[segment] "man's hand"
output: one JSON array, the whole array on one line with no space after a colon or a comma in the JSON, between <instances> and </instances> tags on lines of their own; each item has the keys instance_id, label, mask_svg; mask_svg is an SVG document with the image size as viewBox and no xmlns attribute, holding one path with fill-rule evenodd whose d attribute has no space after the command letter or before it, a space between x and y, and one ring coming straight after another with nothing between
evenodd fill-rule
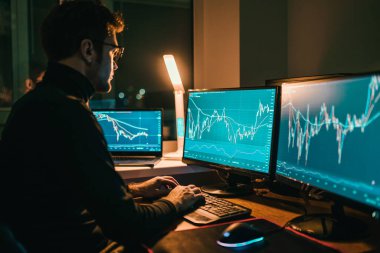
<instances>
[{"instance_id":1,"label":"man's hand","mask_svg":"<svg viewBox=\"0 0 380 253\"><path fill-rule=\"evenodd\" d=\"M165 199L173 203L179 213L186 211L192 207L195 203L204 199L203 195L201 194L201 190L197 187L193 185L183 186L177 185L166 197L162 198Z\"/></svg>"},{"instance_id":2,"label":"man's hand","mask_svg":"<svg viewBox=\"0 0 380 253\"><path fill-rule=\"evenodd\" d=\"M174 188L179 184L173 177L169 176L159 176L140 183L134 183L128 184L128 187L132 195L135 197L152 198L165 196Z\"/></svg>"}]
</instances>

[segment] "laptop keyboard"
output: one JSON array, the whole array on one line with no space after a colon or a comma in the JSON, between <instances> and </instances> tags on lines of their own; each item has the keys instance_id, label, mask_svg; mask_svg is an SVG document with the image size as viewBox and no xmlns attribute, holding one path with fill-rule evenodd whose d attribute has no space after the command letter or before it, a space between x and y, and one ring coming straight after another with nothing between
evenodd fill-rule
<instances>
[{"instance_id":1,"label":"laptop keyboard","mask_svg":"<svg viewBox=\"0 0 380 253\"><path fill-rule=\"evenodd\" d=\"M216 222L221 221L238 219L246 217L251 214L251 209L235 204L227 200L213 196L209 195L210 194L202 193L205 198L205 204L200 207L194 211L184 216L185 219L195 224L207 224Z\"/></svg>"},{"instance_id":2,"label":"laptop keyboard","mask_svg":"<svg viewBox=\"0 0 380 253\"><path fill-rule=\"evenodd\" d=\"M118 165L123 166L121 165L130 166L153 166L157 163L159 162L160 158L134 158L118 157L114 156L113 159L115 164Z\"/></svg>"},{"instance_id":3,"label":"laptop keyboard","mask_svg":"<svg viewBox=\"0 0 380 253\"><path fill-rule=\"evenodd\" d=\"M114 161L126 161L130 160L135 161L153 161L157 159L155 158L131 158L120 156L113 156Z\"/></svg>"}]
</instances>

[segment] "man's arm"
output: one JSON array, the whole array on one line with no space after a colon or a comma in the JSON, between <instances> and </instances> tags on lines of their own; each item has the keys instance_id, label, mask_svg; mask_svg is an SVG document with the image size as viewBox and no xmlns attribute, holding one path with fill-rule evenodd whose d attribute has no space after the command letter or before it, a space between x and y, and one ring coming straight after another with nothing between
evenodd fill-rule
<instances>
[{"instance_id":1,"label":"man's arm","mask_svg":"<svg viewBox=\"0 0 380 253\"><path fill-rule=\"evenodd\" d=\"M112 160L107 150L105 141L99 126L93 117L92 113L77 103L71 103L69 108L64 108L70 113L70 117L64 117L65 131L63 135L67 137L65 141L70 145L74 163L70 171L70 179L88 210L94 217L105 233L113 239L134 238L136 239L142 236L143 231L149 231L155 228L164 228L176 219L176 211L173 205L167 201L161 201L148 205L138 205L134 202L133 197L127 190L123 181L114 169Z\"/></svg>"},{"instance_id":2,"label":"man's arm","mask_svg":"<svg viewBox=\"0 0 380 253\"><path fill-rule=\"evenodd\" d=\"M99 126L89 111L76 108L76 111L70 109L70 121L66 116L66 131L65 136L70 136L66 141L70 143L72 153L75 163L72 168L71 173L71 179L74 187L76 188L89 212L93 215L97 222L109 238L125 243L128 241L141 241L145 235L152 235L158 232L168 229L178 217L177 212L177 208L181 203L173 199L162 199L147 205L140 205L135 203L132 196L128 191L123 181L114 169L112 160L107 150L105 141ZM197 200L193 196L191 200L183 200L182 206L189 205Z\"/></svg>"}]
</instances>

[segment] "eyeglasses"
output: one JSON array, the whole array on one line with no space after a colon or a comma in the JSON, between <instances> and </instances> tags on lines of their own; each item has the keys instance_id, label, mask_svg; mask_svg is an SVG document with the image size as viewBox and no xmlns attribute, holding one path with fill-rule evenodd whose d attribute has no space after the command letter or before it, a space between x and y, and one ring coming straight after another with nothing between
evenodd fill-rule
<instances>
[{"instance_id":1,"label":"eyeglasses","mask_svg":"<svg viewBox=\"0 0 380 253\"><path fill-rule=\"evenodd\" d=\"M102 42L103 45L113 46L111 47L115 48L113 59L116 63L117 62L122 58L124 51L124 47L119 46L111 43Z\"/></svg>"}]
</instances>

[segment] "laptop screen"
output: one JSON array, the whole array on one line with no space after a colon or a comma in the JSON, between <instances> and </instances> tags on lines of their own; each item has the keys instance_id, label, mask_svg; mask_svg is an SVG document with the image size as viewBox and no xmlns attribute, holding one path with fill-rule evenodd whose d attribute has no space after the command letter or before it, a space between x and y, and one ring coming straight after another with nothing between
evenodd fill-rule
<instances>
[{"instance_id":1,"label":"laptop screen","mask_svg":"<svg viewBox=\"0 0 380 253\"><path fill-rule=\"evenodd\" d=\"M93 110L93 112L102 129L107 142L108 150L114 155L135 155L139 154L154 155L162 155L162 110L131 110L109 109L107 110Z\"/></svg>"}]
</instances>

